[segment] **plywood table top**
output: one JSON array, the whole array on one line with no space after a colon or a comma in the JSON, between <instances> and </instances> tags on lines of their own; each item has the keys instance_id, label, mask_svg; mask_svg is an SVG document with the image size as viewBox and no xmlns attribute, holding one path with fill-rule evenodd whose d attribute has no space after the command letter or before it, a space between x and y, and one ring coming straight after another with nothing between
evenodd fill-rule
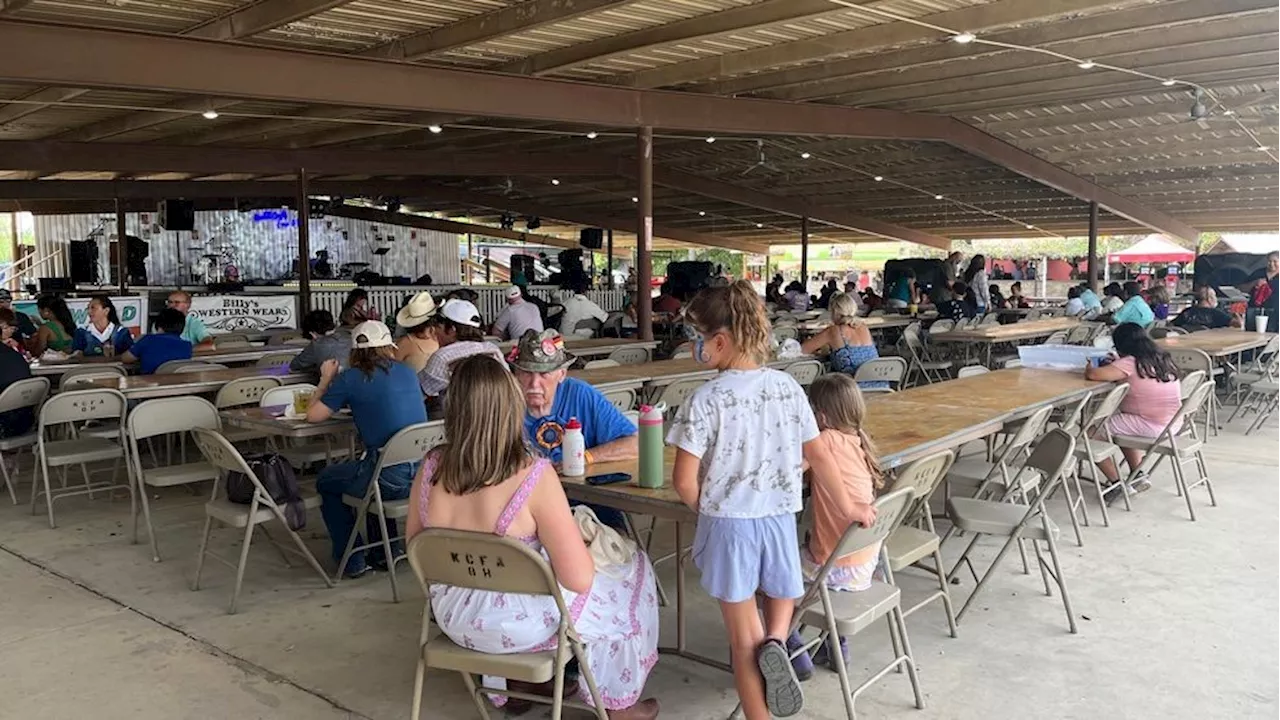
<instances>
[{"instance_id":1,"label":"plywood table top","mask_svg":"<svg viewBox=\"0 0 1280 720\"><path fill-rule=\"evenodd\" d=\"M336 412L326 421L313 423L301 418L290 418L283 415L287 406L269 407L250 407L224 409L219 413L225 423L237 427L254 430L277 436L301 438L328 435L347 434L355 428L349 412Z\"/></svg>"},{"instance_id":2,"label":"plywood table top","mask_svg":"<svg viewBox=\"0 0 1280 720\"><path fill-rule=\"evenodd\" d=\"M1033 368L1010 368L944 382L915 387L893 394L889 399L933 408L960 407L978 410L995 419L1006 420L1027 414L1047 404L1059 405L1076 400L1084 395L1108 389L1112 383L1085 379L1082 367L1079 372L1072 372Z\"/></svg>"},{"instance_id":3,"label":"plywood table top","mask_svg":"<svg viewBox=\"0 0 1280 720\"><path fill-rule=\"evenodd\" d=\"M930 335L930 342L1005 342L1047 336L1061 330L1068 330L1079 325L1080 321L1076 318L1054 317L1005 325L993 324L970 329L946 331Z\"/></svg>"},{"instance_id":4,"label":"plywood table top","mask_svg":"<svg viewBox=\"0 0 1280 720\"><path fill-rule=\"evenodd\" d=\"M1233 355L1250 349L1264 346L1277 336L1272 333L1261 333L1232 328L1217 328L1181 335L1170 335L1156 341L1167 349L1185 349L1189 348L1202 350L1212 357L1223 357Z\"/></svg>"},{"instance_id":5,"label":"plywood table top","mask_svg":"<svg viewBox=\"0 0 1280 720\"><path fill-rule=\"evenodd\" d=\"M292 372L286 367L261 368L249 367L182 373L173 373L131 376L120 379L102 378L94 380L91 385L111 389L119 389L128 399L139 399L188 395L215 392L228 382L245 377L276 377L283 384L315 381L313 374Z\"/></svg>"},{"instance_id":6,"label":"plywood table top","mask_svg":"<svg viewBox=\"0 0 1280 720\"><path fill-rule=\"evenodd\" d=\"M857 318L855 324L862 324L871 330L875 330L904 327L921 319L903 315L884 315ZM799 332L810 334L816 334L824 330L832 324L829 318L811 320L796 325Z\"/></svg>"},{"instance_id":7,"label":"plywood table top","mask_svg":"<svg viewBox=\"0 0 1280 720\"><path fill-rule=\"evenodd\" d=\"M651 351L658 346L658 342L623 338L565 338L565 348L568 352L583 358L597 357L607 355L618 349L638 347ZM517 340L508 340L496 343L503 351L510 351L516 344Z\"/></svg>"},{"instance_id":8,"label":"plywood table top","mask_svg":"<svg viewBox=\"0 0 1280 720\"><path fill-rule=\"evenodd\" d=\"M304 348L300 346L277 345L248 348L219 349L207 347L198 347L194 349L192 359L217 363L231 363L254 362L266 356L285 353L297 355ZM60 375L73 368L92 366L116 366L128 368L136 368L136 364L125 364L118 355L110 358L102 356L83 357L64 361L49 361L39 360L30 366L34 375Z\"/></svg>"}]
</instances>

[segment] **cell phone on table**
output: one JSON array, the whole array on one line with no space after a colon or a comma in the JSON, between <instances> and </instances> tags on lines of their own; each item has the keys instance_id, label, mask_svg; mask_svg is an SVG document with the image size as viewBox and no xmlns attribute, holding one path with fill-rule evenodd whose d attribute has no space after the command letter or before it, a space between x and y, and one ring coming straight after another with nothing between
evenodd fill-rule
<instances>
[{"instance_id":1,"label":"cell phone on table","mask_svg":"<svg viewBox=\"0 0 1280 720\"><path fill-rule=\"evenodd\" d=\"M585 482L590 485L597 486L617 483L628 482L633 478L629 473L611 473L587 477Z\"/></svg>"}]
</instances>

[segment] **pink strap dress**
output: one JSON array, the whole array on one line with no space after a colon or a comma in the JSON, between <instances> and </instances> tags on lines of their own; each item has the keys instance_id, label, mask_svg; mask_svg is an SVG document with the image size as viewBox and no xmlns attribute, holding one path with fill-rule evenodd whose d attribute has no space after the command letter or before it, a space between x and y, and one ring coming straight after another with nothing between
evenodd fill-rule
<instances>
[{"instance_id":1,"label":"pink strap dress","mask_svg":"<svg viewBox=\"0 0 1280 720\"><path fill-rule=\"evenodd\" d=\"M585 644L586 656L607 710L628 708L639 701L648 675L658 658L659 615L655 581L651 564L644 552L637 552L629 569L619 579L596 572L590 591L580 594L560 589L576 629ZM555 648L559 610L551 597L485 591L444 585L430 586L430 601L436 623L453 642L473 650L497 654L537 652ZM542 458L536 461L498 518L493 533L503 537L527 502L548 461ZM435 455L428 456L418 502L423 527L427 527L428 503L437 460ZM536 535L517 539L548 557ZM486 687L505 689L505 678L484 677ZM581 701L592 704L586 684L579 680L578 695ZM505 704L505 697L491 696L496 705Z\"/></svg>"}]
</instances>

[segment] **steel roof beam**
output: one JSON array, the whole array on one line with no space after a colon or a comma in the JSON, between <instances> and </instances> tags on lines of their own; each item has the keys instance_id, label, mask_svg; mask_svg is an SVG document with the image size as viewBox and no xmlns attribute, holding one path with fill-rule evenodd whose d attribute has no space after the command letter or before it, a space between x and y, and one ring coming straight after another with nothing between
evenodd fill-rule
<instances>
[{"instance_id":1,"label":"steel roof beam","mask_svg":"<svg viewBox=\"0 0 1280 720\"><path fill-rule=\"evenodd\" d=\"M352 0L263 0L241 8L185 31L187 36L216 40L234 40L260 34L295 21L303 19L352 2Z\"/></svg>"}]
</instances>

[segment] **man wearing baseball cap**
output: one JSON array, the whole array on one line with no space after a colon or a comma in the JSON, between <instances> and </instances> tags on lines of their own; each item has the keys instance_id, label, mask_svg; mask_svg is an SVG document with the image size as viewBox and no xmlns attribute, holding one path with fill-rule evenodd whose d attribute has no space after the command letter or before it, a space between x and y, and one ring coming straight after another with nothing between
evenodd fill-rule
<instances>
[{"instance_id":1,"label":"man wearing baseball cap","mask_svg":"<svg viewBox=\"0 0 1280 720\"><path fill-rule=\"evenodd\" d=\"M513 284L506 292L507 307L501 312L493 324L491 333L505 340L518 339L524 336L527 331L542 332L544 327L541 315L537 307L524 299L521 288Z\"/></svg>"},{"instance_id":2,"label":"man wearing baseball cap","mask_svg":"<svg viewBox=\"0 0 1280 720\"><path fill-rule=\"evenodd\" d=\"M423 370L417 374L422 394L429 397L441 397L448 386L452 371L452 364L463 358L482 353L489 353L505 365L505 361L500 350L494 345L484 341L479 312L473 303L460 299L450 299L444 303L439 312L439 325L435 334L440 347L428 360Z\"/></svg>"},{"instance_id":3,"label":"man wearing baseball cap","mask_svg":"<svg viewBox=\"0 0 1280 720\"><path fill-rule=\"evenodd\" d=\"M369 320L355 326L351 333L351 348L347 369L339 371L338 360L326 359L320 367L321 378L306 416L308 422L323 422L344 407L349 407L356 430L367 452L358 460L330 464L319 473L316 486L321 499L321 512L332 542L332 554L335 564L340 562L355 524L355 512L343 500L343 495L362 498L367 491L382 448L392 436L407 426L427 421L426 413L415 375L411 369L393 359L395 349L390 330L381 321ZM378 480L383 500L407 498L419 463L413 462L383 468ZM368 564L363 552L354 553L345 567L337 569L347 577L358 577L367 573L370 565L383 570L388 562L380 549L371 549ZM377 522L370 522L367 538L376 539ZM389 520L388 531L394 536L397 532ZM397 555L403 552L398 543L392 549Z\"/></svg>"}]
</instances>

